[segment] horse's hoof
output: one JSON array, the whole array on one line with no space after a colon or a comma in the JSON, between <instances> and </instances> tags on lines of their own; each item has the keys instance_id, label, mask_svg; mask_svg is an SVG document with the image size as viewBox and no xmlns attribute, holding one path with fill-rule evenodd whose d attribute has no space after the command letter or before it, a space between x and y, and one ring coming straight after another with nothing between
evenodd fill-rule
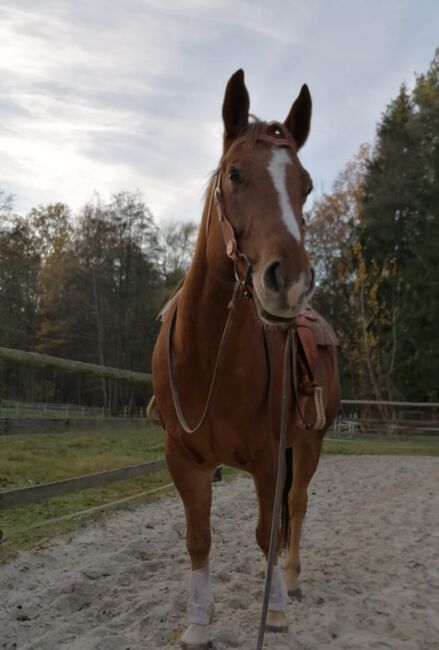
<instances>
[{"instance_id":1,"label":"horse's hoof","mask_svg":"<svg viewBox=\"0 0 439 650\"><path fill-rule=\"evenodd\" d=\"M208 639L208 626L191 623L182 637L180 643L182 650L209 650L212 646Z\"/></svg>"},{"instance_id":2,"label":"horse's hoof","mask_svg":"<svg viewBox=\"0 0 439 650\"><path fill-rule=\"evenodd\" d=\"M269 610L268 612L266 625L265 628L266 632L284 633L288 632L289 626L287 617L283 611Z\"/></svg>"},{"instance_id":3,"label":"horse's hoof","mask_svg":"<svg viewBox=\"0 0 439 650\"><path fill-rule=\"evenodd\" d=\"M298 589L288 591L288 595L289 595L291 599L301 602L303 597L303 593L300 587L296 588Z\"/></svg>"},{"instance_id":4,"label":"horse's hoof","mask_svg":"<svg viewBox=\"0 0 439 650\"><path fill-rule=\"evenodd\" d=\"M267 624L265 628L266 632L282 633L286 633L290 630L288 625L283 626L279 626L271 625Z\"/></svg>"}]
</instances>

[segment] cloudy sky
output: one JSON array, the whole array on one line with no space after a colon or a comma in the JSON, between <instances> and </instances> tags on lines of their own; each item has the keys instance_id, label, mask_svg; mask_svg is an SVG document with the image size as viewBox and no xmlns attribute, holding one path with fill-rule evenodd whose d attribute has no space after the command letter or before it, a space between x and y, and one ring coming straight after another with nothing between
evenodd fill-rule
<instances>
[{"instance_id":1,"label":"cloudy sky","mask_svg":"<svg viewBox=\"0 0 439 650\"><path fill-rule=\"evenodd\" d=\"M376 121L403 81L412 87L415 73L426 70L439 43L439 3L435 0L55 0L0 0L0 188L14 194L16 211L24 212L34 205L63 200L76 210L97 191L105 198L120 190L140 191L157 219L198 219L207 174L217 165L221 146L221 106L227 78L239 67L245 68L252 112L265 119L284 119L303 81L309 84L315 104L311 135L301 157L313 177L317 191L329 188L336 174L363 142L373 142Z\"/></svg>"}]
</instances>

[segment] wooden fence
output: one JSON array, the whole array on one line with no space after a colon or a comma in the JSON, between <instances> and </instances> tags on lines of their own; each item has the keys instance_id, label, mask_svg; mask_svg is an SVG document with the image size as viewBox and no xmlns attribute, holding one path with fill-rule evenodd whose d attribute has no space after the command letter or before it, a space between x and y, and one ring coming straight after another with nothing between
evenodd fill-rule
<instances>
[{"instance_id":1,"label":"wooden fence","mask_svg":"<svg viewBox=\"0 0 439 650\"><path fill-rule=\"evenodd\" d=\"M30 434L40 434L49 433L59 435L67 433L78 434L82 432L95 431L102 429L110 429L116 431L120 431L145 428L146 424L145 416L141 417L131 417L127 418L119 417L65 418L21 418L23 417L6 418L0 417L0 441L2 436Z\"/></svg>"},{"instance_id":2,"label":"wooden fence","mask_svg":"<svg viewBox=\"0 0 439 650\"><path fill-rule=\"evenodd\" d=\"M125 480L165 469L165 462L163 458L149 463L128 466L120 468L43 484L4 491L0 491L0 508L4 508L36 502L50 498L85 489L102 486L115 481ZM0 358L3 362L50 369L64 372L89 375L125 381L150 387L153 379L150 374L102 366L95 364L64 359L48 355L0 347Z\"/></svg>"},{"instance_id":3,"label":"wooden fence","mask_svg":"<svg viewBox=\"0 0 439 650\"><path fill-rule=\"evenodd\" d=\"M340 411L332 429L335 435L362 433L414 434L439 435L439 403L427 402L378 401L372 400L342 400Z\"/></svg>"},{"instance_id":4,"label":"wooden fence","mask_svg":"<svg viewBox=\"0 0 439 650\"><path fill-rule=\"evenodd\" d=\"M164 459L159 459L148 463L133 465L91 474L25 487L0 492L0 508L5 508L33 503L85 489L101 487L115 481L125 480L164 470L166 467L166 463Z\"/></svg>"},{"instance_id":5,"label":"wooden fence","mask_svg":"<svg viewBox=\"0 0 439 650\"><path fill-rule=\"evenodd\" d=\"M96 364L69 360L48 355L0 347L0 359L10 363L30 366L50 369L69 373L84 374L102 378L107 378L126 381L147 386L152 385L152 376L147 373L142 373L126 370L103 366Z\"/></svg>"},{"instance_id":6,"label":"wooden fence","mask_svg":"<svg viewBox=\"0 0 439 650\"><path fill-rule=\"evenodd\" d=\"M378 402L369 400L343 400L339 416L333 428L333 432L338 435L366 432L370 433L379 432L400 433L404 432L434 434L439 433L439 403ZM4 491L0 492L0 508L4 508L31 503L76 491L105 485L109 483L163 470L166 462L160 459L150 463L140 464L33 486ZM55 369L59 371L77 373L128 381L147 386L151 386L151 375L92 364L63 359L51 356L0 347L0 358L7 362ZM425 417L426 410L430 411L429 417Z\"/></svg>"}]
</instances>

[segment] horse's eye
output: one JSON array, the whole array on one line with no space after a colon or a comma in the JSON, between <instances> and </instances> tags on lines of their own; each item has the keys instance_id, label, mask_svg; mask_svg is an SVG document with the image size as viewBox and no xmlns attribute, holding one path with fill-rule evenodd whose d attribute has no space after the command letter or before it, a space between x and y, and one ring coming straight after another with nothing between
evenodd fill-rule
<instances>
[{"instance_id":1,"label":"horse's eye","mask_svg":"<svg viewBox=\"0 0 439 650\"><path fill-rule=\"evenodd\" d=\"M241 175L238 169L234 167L231 167L228 173L228 176L229 180L233 183L239 183L243 180L242 179Z\"/></svg>"}]
</instances>

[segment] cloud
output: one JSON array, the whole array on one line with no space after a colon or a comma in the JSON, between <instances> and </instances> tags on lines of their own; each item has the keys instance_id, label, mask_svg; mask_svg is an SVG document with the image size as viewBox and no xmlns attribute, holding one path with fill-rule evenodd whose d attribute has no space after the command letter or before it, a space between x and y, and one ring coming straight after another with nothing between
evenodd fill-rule
<instances>
[{"instance_id":1,"label":"cloud","mask_svg":"<svg viewBox=\"0 0 439 650\"><path fill-rule=\"evenodd\" d=\"M105 195L125 189L141 191L154 214L160 218L181 217L196 219L200 214L200 201L207 174L216 166L221 150L221 104L227 77L239 67L244 67L254 112L262 117L283 119L304 80L310 83L315 105L311 139L303 151L303 160L317 183L327 187L338 170L362 142L373 138L375 122L401 82L411 79L414 70L426 69L437 42L439 7L427 1L424 15L412 0L387 0L383 3L276 0L269 4L260 0L178 0L168 4L158 0L96 0L87 4L70 0L17 0L0 8L0 149L0 185L15 193L17 209L24 211L36 204L62 199L76 209L98 191Z\"/></svg>"}]
</instances>

